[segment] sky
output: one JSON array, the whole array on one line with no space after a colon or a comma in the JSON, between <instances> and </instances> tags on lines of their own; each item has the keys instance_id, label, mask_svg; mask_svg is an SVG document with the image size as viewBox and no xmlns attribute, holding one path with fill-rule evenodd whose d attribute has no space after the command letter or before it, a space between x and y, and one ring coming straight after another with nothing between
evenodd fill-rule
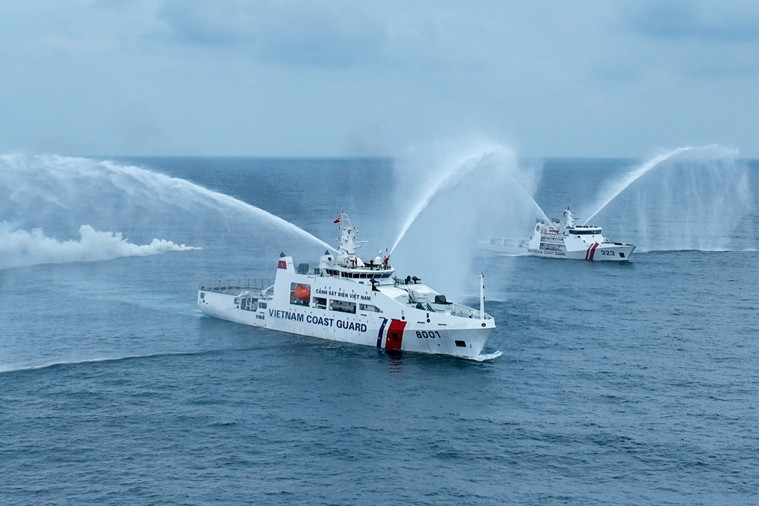
<instances>
[{"instance_id":1,"label":"sky","mask_svg":"<svg viewBox=\"0 0 759 506\"><path fill-rule=\"evenodd\" d=\"M754 0L490 0L413 2L394 0L3 0L0 4L0 153L83 155L334 156L395 156L412 146L483 138L506 145L523 157L646 157L657 150L690 145L718 144L739 149L743 157L759 157L759 3Z\"/></svg>"}]
</instances>

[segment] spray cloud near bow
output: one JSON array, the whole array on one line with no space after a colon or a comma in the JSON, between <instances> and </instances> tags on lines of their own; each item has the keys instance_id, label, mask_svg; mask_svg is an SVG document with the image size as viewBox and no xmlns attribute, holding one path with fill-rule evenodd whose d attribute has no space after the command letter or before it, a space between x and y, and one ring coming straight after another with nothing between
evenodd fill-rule
<instances>
[{"instance_id":1,"label":"spray cloud near bow","mask_svg":"<svg viewBox=\"0 0 759 506\"><path fill-rule=\"evenodd\" d=\"M465 145L436 145L413 149L397 160L394 168L395 190L395 209L399 211L401 227L392 249L394 264L400 273L417 275L455 295L463 293L473 295L477 288L476 277L482 267L481 262L473 262L481 254L480 245L482 240L492 234L513 234L520 237L542 213L531 198L539 180L540 166L528 167L521 164L516 155L510 148L493 142L478 142ZM407 271L406 266L414 266L415 272Z\"/></svg>"}]
</instances>

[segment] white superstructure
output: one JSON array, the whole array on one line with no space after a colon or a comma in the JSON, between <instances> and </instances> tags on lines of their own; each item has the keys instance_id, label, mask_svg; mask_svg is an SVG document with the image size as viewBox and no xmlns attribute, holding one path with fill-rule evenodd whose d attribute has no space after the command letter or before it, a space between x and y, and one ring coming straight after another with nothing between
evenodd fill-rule
<instances>
[{"instance_id":1,"label":"white superstructure","mask_svg":"<svg viewBox=\"0 0 759 506\"><path fill-rule=\"evenodd\" d=\"M480 276L480 308L476 309L453 302L423 283L416 277L396 278L386 256L364 261L354 253L361 244L347 214L342 211L338 217L338 249L336 253L325 252L317 268L312 269L306 264L295 266L292 257L281 254L275 280L270 286L257 286L253 283L223 282L202 285L199 289L197 302L202 311L211 316L248 325L312 337L371 346L387 350L397 350L446 355L475 359L495 358L500 352L488 356L480 354L495 326L494 318L484 312L483 280Z\"/></svg>"},{"instance_id":2,"label":"white superstructure","mask_svg":"<svg viewBox=\"0 0 759 506\"><path fill-rule=\"evenodd\" d=\"M568 208L564 210L565 222L563 226L556 219L549 222L542 220L536 224L533 234L527 244L528 254L541 257L575 259L582 259L592 261L628 261L635 248L633 244L608 241L602 234L602 228L597 226L576 225L572 211Z\"/></svg>"}]
</instances>

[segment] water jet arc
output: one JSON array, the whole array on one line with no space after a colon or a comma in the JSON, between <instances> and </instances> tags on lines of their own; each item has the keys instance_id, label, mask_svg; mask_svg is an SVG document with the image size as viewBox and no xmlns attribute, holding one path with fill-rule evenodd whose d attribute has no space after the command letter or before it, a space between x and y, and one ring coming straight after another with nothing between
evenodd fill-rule
<instances>
[{"instance_id":1,"label":"water jet arc","mask_svg":"<svg viewBox=\"0 0 759 506\"><path fill-rule=\"evenodd\" d=\"M498 151L490 151L483 154L465 157L460 163L455 163L439 178L432 185L428 186L415 206L407 217L390 251L390 256L422 212L426 209L438 193L446 188L454 187L466 176L476 169L484 161L496 154Z\"/></svg>"},{"instance_id":2,"label":"water jet arc","mask_svg":"<svg viewBox=\"0 0 759 506\"><path fill-rule=\"evenodd\" d=\"M286 220L257 207L222 193L214 191L184 179L173 177L133 165L110 161L99 161L85 158L48 155L26 156L20 155L0 156L0 189L7 188L12 192L25 197L25 201L36 201L51 202L64 209L76 209L80 202L63 200L68 192L60 192L63 197L54 193L57 188L73 188L71 194L75 197L87 191L115 191L114 197L146 201L156 200L174 206L178 205L188 209L190 205L197 205L222 211L233 211L248 219L252 216L270 223L284 232L313 242L335 252L334 247Z\"/></svg>"},{"instance_id":3,"label":"water jet arc","mask_svg":"<svg viewBox=\"0 0 759 506\"><path fill-rule=\"evenodd\" d=\"M472 163L459 174L456 173L456 169L458 169L468 162L477 158L473 156L466 159L461 164L454 164L450 170L435 182L435 184L428 186L421 199L418 200L416 205L406 219L391 249L389 254L392 255L394 251L407 232L422 212L426 209L437 193L445 187L453 184L473 169L478 163Z\"/></svg>"},{"instance_id":4,"label":"water jet arc","mask_svg":"<svg viewBox=\"0 0 759 506\"><path fill-rule=\"evenodd\" d=\"M622 180L608 191L599 207L584 220L583 225L586 225L615 198L632 184L648 172L663 162L681 153L696 149L692 146L685 146L657 155L641 165L636 169L632 171Z\"/></svg>"}]
</instances>

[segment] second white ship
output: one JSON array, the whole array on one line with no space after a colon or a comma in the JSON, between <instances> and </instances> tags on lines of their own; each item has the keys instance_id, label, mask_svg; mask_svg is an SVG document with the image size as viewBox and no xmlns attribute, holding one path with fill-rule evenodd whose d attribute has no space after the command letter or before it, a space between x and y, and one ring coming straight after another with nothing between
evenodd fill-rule
<instances>
[{"instance_id":1,"label":"second white ship","mask_svg":"<svg viewBox=\"0 0 759 506\"><path fill-rule=\"evenodd\" d=\"M536 224L533 234L526 244L529 255L553 258L580 259L592 261L628 261L635 248L633 244L609 241L602 234L602 228L598 226L576 225L571 211L568 207L564 212L565 222L563 226L556 220L549 222L541 221Z\"/></svg>"}]
</instances>

